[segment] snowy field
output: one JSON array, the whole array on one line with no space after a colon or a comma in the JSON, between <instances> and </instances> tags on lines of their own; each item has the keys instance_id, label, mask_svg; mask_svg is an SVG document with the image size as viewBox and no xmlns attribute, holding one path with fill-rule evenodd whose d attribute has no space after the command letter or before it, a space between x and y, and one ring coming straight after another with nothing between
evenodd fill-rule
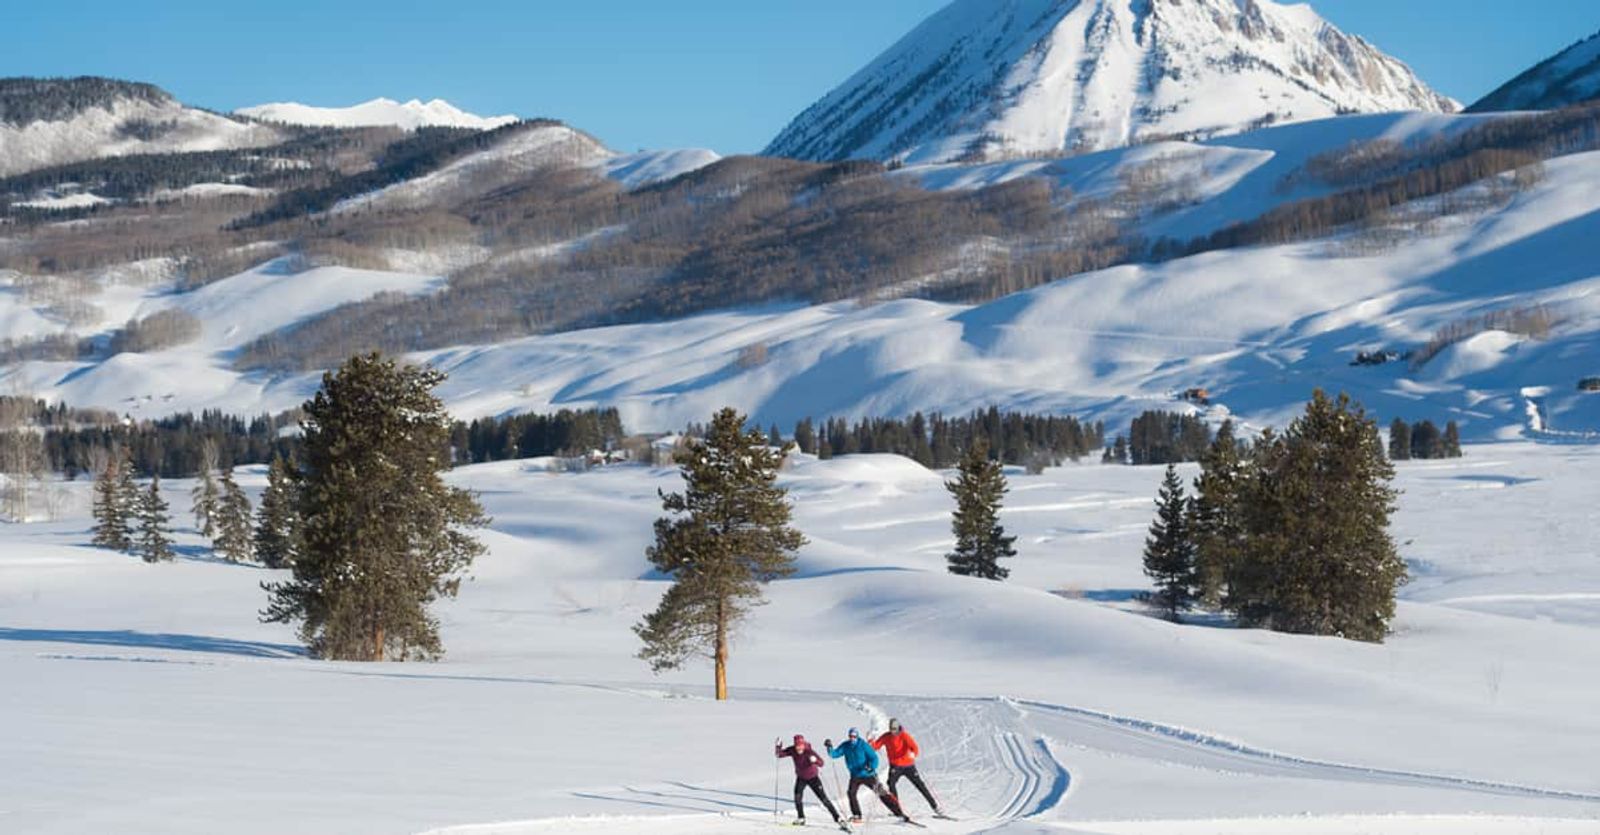
<instances>
[{"instance_id":1,"label":"snowy field","mask_svg":"<svg viewBox=\"0 0 1600 835\"><path fill-rule=\"evenodd\" d=\"M774 831L774 781L787 796L791 777L771 759L770 741L799 732L816 741L899 718L924 746L923 772L960 822L928 821L942 833L1481 833L1599 833L1600 556L1600 447L1522 443L1470 445L1464 460L1399 464L1402 504L1394 533L1412 569L1391 641L1381 646L1236 629L1204 615L1178 626L1145 615L1132 597L1146 586L1138 561L1160 469L1074 464L1033 476L1015 472L1004 521L1019 538L1011 582L998 584L945 574L949 503L938 474L888 455L798 462L784 475L809 543L796 578L776 583L734 647L731 703L710 701L707 667L652 678L629 629L665 589L643 558L660 487L675 488L676 472L633 466L558 476L521 461L462 468L451 480L478 490L495 519L473 579L441 612L448 657L438 664L335 664L302 658L290 628L256 622L271 571L217 562L187 530L179 562L155 565L88 547L87 484L62 486L62 521L0 527L0 826L4 833L424 833L470 835L571 832L730 833ZM189 483L165 482L178 512ZM880 817L866 831L906 831ZM256 492L265 476L254 469L242 481ZM907 795L912 815L927 817L921 799Z\"/></svg>"}]
</instances>

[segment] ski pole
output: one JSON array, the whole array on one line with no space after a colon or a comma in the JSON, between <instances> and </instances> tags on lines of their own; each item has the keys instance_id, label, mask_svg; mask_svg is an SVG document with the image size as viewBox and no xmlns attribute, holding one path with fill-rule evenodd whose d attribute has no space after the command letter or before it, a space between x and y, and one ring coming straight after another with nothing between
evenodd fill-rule
<instances>
[{"instance_id":1,"label":"ski pole","mask_svg":"<svg viewBox=\"0 0 1600 835\"><path fill-rule=\"evenodd\" d=\"M775 774L774 779L773 806L773 814L775 823L781 822L780 811L781 798L779 794L781 790L781 760L775 756L774 761ZM781 737L775 740L775 748L781 751Z\"/></svg>"}]
</instances>

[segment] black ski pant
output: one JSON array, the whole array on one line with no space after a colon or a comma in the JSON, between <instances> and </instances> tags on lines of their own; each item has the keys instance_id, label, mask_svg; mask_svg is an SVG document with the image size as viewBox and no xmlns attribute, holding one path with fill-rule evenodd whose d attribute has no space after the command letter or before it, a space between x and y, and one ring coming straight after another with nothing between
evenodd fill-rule
<instances>
[{"instance_id":1,"label":"black ski pant","mask_svg":"<svg viewBox=\"0 0 1600 835\"><path fill-rule=\"evenodd\" d=\"M806 818L802 800L804 791L808 787L828 811L835 821L840 820L840 815L826 794L820 776L815 776L807 779L797 777L794 787L794 800L797 816L802 819Z\"/></svg>"},{"instance_id":2,"label":"black ski pant","mask_svg":"<svg viewBox=\"0 0 1600 835\"><path fill-rule=\"evenodd\" d=\"M852 777L849 784L848 797L852 816L858 818L862 815L857 796L858 789L864 786L870 787L880 800L892 813L901 818L906 817L897 800L874 775L870 777Z\"/></svg>"},{"instance_id":3,"label":"black ski pant","mask_svg":"<svg viewBox=\"0 0 1600 835\"><path fill-rule=\"evenodd\" d=\"M920 792L924 797L932 810L939 811L939 804L922 779L915 764L908 766L891 766L888 782L889 791L898 799L897 783L903 778L909 780Z\"/></svg>"}]
</instances>

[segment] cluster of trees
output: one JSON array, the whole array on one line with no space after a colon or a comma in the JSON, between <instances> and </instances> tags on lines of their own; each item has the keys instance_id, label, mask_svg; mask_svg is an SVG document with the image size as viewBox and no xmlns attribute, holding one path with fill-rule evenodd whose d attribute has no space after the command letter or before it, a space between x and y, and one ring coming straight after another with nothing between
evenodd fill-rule
<instances>
[{"instance_id":1,"label":"cluster of trees","mask_svg":"<svg viewBox=\"0 0 1600 835\"><path fill-rule=\"evenodd\" d=\"M134 422L100 422L87 426L71 424L51 427L44 432L44 442L52 468L65 473L69 478L85 472L98 472L95 464L106 449L124 449L135 473L142 475L158 475L169 478L189 477L204 472L208 445L216 449L216 467L229 468L240 465L268 463L275 456L294 457L300 439L285 430L296 425L299 415L297 410L247 419L208 409L199 415L183 413L157 419Z\"/></svg>"},{"instance_id":2,"label":"cluster of trees","mask_svg":"<svg viewBox=\"0 0 1600 835\"><path fill-rule=\"evenodd\" d=\"M1008 465L1025 466L1035 470L1082 458L1104 445L1103 424L1082 422L1072 417L1005 411L992 407L963 417L947 417L938 413L927 415L917 412L907 418L865 418L852 424L838 417L816 424L809 417L798 422L791 436L801 451L824 458L861 453L888 453L906 456L930 468L943 469L956 466L965 451L981 443L989 456ZM770 433L775 440L781 437L775 426Z\"/></svg>"},{"instance_id":3,"label":"cluster of trees","mask_svg":"<svg viewBox=\"0 0 1600 835\"><path fill-rule=\"evenodd\" d=\"M1398 493L1391 485L1394 470L1384 451L1377 424L1344 395L1332 399L1319 390L1301 415L1281 435L1268 430L1248 451L1237 442L1231 424L1224 424L1203 459L1191 498L1171 464L1157 500L1158 512L1145 547L1145 571L1158 585L1151 601L1173 620L1195 603L1216 606L1235 615L1241 624L1287 632L1337 636L1360 641L1382 642L1394 613L1396 588L1407 580L1407 571L1387 530Z\"/></svg>"},{"instance_id":4,"label":"cluster of trees","mask_svg":"<svg viewBox=\"0 0 1600 835\"><path fill-rule=\"evenodd\" d=\"M1124 463L1139 465L1178 463L1198 460L1210 446L1212 440L1210 426L1198 415L1148 409L1133 419L1127 437L1118 435L1102 456L1102 463Z\"/></svg>"},{"instance_id":5,"label":"cluster of trees","mask_svg":"<svg viewBox=\"0 0 1600 835\"><path fill-rule=\"evenodd\" d=\"M432 391L445 378L440 371L405 365L375 354L354 358L324 377L322 389L305 405L304 438L296 458L274 457L259 510L255 512L214 443L202 443L200 473L192 494L197 531L209 539L215 553L232 562L254 561L293 571L290 579L262 584L271 598L261 617L270 622L295 622L306 646L318 657L351 660L431 658L442 653L437 621L427 610L432 601L457 594L464 572L483 549L471 532L488 522L473 494L444 484L451 420ZM127 448L118 448L97 466L94 543L155 562L173 559L171 527L157 477L140 489Z\"/></svg>"},{"instance_id":6,"label":"cluster of trees","mask_svg":"<svg viewBox=\"0 0 1600 835\"><path fill-rule=\"evenodd\" d=\"M93 541L95 545L135 555L147 562L164 562L175 559L169 505L161 494L159 477L151 479L147 487L140 487L134 479L131 465L124 456L114 453L105 456L104 467L99 470L94 493L93 513L95 520Z\"/></svg>"},{"instance_id":7,"label":"cluster of trees","mask_svg":"<svg viewBox=\"0 0 1600 835\"><path fill-rule=\"evenodd\" d=\"M613 449L624 439L625 433L619 412L614 408L582 410L563 409L553 414L524 414L475 419L469 423L458 422L452 427L451 440L455 460L464 464L555 455L570 455L589 451Z\"/></svg>"},{"instance_id":8,"label":"cluster of trees","mask_svg":"<svg viewBox=\"0 0 1600 835\"><path fill-rule=\"evenodd\" d=\"M1442 432L1430 419L1411 424L1395 417L1390 426L1388 453L1391 460L1459 458L1463 456L1458 425L1454 420L1448 421Z\"/></svg>"}]
</instances>

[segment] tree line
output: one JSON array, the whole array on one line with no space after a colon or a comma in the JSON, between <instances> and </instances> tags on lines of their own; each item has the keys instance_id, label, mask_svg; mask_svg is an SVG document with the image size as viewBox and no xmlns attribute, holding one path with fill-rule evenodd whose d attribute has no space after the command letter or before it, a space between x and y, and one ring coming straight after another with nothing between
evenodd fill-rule
<instances>
[{"instance_id":1,"label":"tree line","mask_svg":"<svg viewBox=\"0 0 1600 835\"><path fill-rule=\"evenodd\" d=\"M798 421L791 436L801 451L824 459L855 454L884 453L902 455L934 470L955 467L966 451L981 441L988 455L1005 464L1038 470L1068 460L1076 461L1101 448L1104 442L1104 424L1079 421L1075 417L1007 411L992 406L959 418L916 412L905 418L863 418L852 424L841 417L815 422L810 417ZM775 426L769 434L775 442L782 439Z\"/></svg>"}]
</instances>

